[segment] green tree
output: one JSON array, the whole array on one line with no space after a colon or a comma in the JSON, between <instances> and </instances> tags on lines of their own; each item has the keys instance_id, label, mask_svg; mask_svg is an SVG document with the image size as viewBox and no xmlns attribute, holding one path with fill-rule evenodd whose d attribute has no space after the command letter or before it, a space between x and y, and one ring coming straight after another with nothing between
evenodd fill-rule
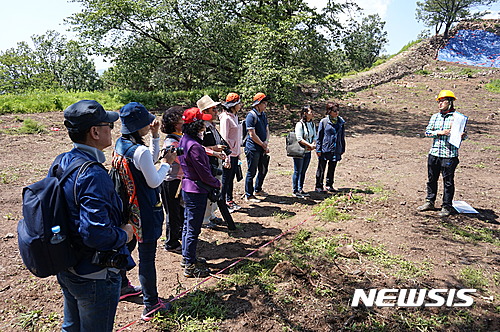
<instances>
[{"instance_id":1,"label":"green tree","mask_svg":"<svg viewBox=\"0 0 500 332\"><path fill-rule=\"evenodd\" d=\"M43 35L36 35L32 37L34 47L30 48L26 42L18 43L17 47L0 53L0 93L14 93L37 89L48 89L61 88L67 90L94 90L100 88L101 82L93 62L88 56L87 48L84 44L74 41L67 41L66 37L54 31L48 31Z\"/></svg>"},{"instance_id":2,"label":"green tree","mask_svg":"<svg viewBox=\"0 0 500 332\"><path fill-rule=\"evenodd\" d=\"M383 46L388 42L387 33L384 29L385 23L377 13L363 18L361 22L362 23L352 20L346 36L342 40L346 56L350 63L352 69L357 70L362 70L366 68L370 68L375 62L383 49Z\"/></svg>"},{"instance_id":3,"label":"green tree","mask_svg":"<svg viewBox=\"0 0 500 332\"><path fill-rule=\"evenodd\" d=\"M416 17L417 21L423 22L426 26L435 28L435 33L439 34L444 27L443 35L445 39L448 38L449 32L453 24L461 20L470 19L476 19L483 16L488 12L473 12L472 9L481 6L486 6L496 2L496 0L427 0L423 1L417 1Z\"/></svg>"},{"instance_id":4,"label":"green tree","mask_svg":"<svg viewBox=\"0 0 500 332\"><path fill-rule=\"evenodd\" d=\"M279 95L288 95L283 89L289 89L300 80L323 78L333 67L329 56L334 46L333 37L340 26L331 17L348 7L331 2L326 12L319 13L308 7L303 0L250 0L245 2L233 0L222 1L208 0L75 0L82 4L83 11L67 19L81 35L95 44L96 50L114 59L114 68L104 75L106 85L143 90L162 89L196 89L210 87L240 87L249 93L255 93L254 89L269 90L280 89Z\"/></svg>"}]
</instances>

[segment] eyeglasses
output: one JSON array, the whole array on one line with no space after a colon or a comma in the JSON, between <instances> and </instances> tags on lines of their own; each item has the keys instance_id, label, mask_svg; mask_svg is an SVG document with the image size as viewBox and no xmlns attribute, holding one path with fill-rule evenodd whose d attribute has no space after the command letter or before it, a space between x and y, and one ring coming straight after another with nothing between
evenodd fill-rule
<instances>
[{"instance_id":1,"label":"eyeglasses","mask_svg":"<svg viewBox=\"0 0 500 332\"><path fill-rule=\"evenodd\" d=\"M109 126L112 130L114 127L114 123L100 123L102 124L93 125L96 126Z\"/></svg>"},{"instance_id":2,"label":"eyeglasses","mask_svg":"<svg viewBox=\"0 0 500 332\"><path fill-rule=\"evenodd\" d=\"M437 101L438 104L443 102L447 102L449 100L445 99L442 99Z\"/></svg>"}]
</instances>

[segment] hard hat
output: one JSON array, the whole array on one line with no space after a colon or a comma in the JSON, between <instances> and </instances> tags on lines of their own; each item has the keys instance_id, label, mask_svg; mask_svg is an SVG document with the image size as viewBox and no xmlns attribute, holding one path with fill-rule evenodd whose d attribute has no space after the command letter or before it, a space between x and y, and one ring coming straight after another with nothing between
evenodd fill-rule
<instances>
[{"instance_id":1,"label":"hard hat","mask_svg":"<svg viewBox=\"0 0 500 332\"><path fill-rule=\"evenodd\" d=\"M441 90L439 94L436 98L436 100L439 100L443 98L453 98L453 100L456 100L456 98L453 92L449 90Z\"/></svg>"}]
</instances>

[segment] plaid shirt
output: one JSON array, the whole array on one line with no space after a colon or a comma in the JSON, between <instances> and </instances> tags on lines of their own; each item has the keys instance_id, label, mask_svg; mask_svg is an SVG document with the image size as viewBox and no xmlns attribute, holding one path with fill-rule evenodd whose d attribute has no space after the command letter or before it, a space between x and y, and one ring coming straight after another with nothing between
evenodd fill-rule
<instances>
[{"instance_id":1,"label":"plaid shirt","mask_svg":"<svg viewBox=\"0 0 500 332\"><path fill-rule=\"evenodd\" d=\"M430 119L426 129L425 136L434 138L432 146L429 152L429 154L437 157L448 158L458 157L458 148L453 145L449 143L450 136L444 135L437 135L437 132L442 130L451 129L454 117L454 112L450 112L444 115L440 113L433 114Z\"/></svg>"}]
</instances>

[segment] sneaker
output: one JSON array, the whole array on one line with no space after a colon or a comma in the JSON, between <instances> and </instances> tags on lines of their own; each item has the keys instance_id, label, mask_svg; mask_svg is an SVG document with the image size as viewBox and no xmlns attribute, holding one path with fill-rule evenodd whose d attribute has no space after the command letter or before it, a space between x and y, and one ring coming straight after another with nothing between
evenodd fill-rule
<instances>
[{"instance_id":1,"label":"sneaker","mask_svg":"<svg viewBox=\"0 0 500 332\"><path fill-rule=\"evenodd\" d=\"M168 246L170 245L165 244L164 249L169 252L178 254L182 254L182 247L179 243L179 245L175 247Z\"/></svg>"},{"instance_id":2,"label":"sneaker","mask_svg":"<svg viewBox=\"0 0 500 332\"><path fill-rule=\"evenodd\" d=\"M426 211L434 210L435 209L434 204L433 202L428 201L422 205L418 207L417 206L417 211L421 212Z\"/></svg>"},{"instance_id":3,"label":"sneaker","mask_svg":"<svg viewBox=\"0 0 500 332\"><path fill-rule=\"evenodd\" d=\"M318 193L327 193L325 192L327 191L322 188L315 188L315 192Z\"/></svg>"},{"instance_id":4,"label":"sneaker","mask_svg":"<svg viewBox=\"0 0 500 332\"><path fill-rule=\"evenodd\" d=\"M261 190L259 191L255 191L254 194L255 196L266 197L268 196L268 193L264 192L266 191Z\"/></svg>"},{"instance_id":5,"label":"sneaker","mask_svg":"<svg viewBox=\"0 0 500 332\"><path fill-rule=\"evenodd\" d=\"M210 222L202 224L202 228L214 229L217 228L217 224L211 220L208 221Z\"/></svg>"},{"instance_id":6,"label":"sneaker","mask_svg":"<svg viewBox=\"0 0 500 332\"><path fill-rule=\"evenodd\" d=\"M332 186L327 186L326 190L329 192L337 192L339 191Z\"/></svg>"},{"instance_id":7,"label":"sneaker","mask_svg":"<svg viewBox=\"0 0 500 332\"><path fill-rule=\"evenodd\" d=\"M156 315L162 315L166 314L172 309L172 305L169 303L165 303L160 300L157 301L159 302L155 305L150 307L145 307L142 314L141 315L141 319L145 321L149 321L153 319Z\"/></svg>"},{"instance_id":8,"label":"sneaker","mask_svg":"<svg viewBox=\"0 0 500 332\"><path fill-rule=\"evenodd\" d=\"M452 214L452 209L454 208L446 207L442 207L442 208L439 214L440 217L446 217Z\"/></svg>"},{"instance_id":9,"label":"sneaker","mask_svg":"<svg viewBox=\"0 0 500 332\"><path fill-rule=\"evenodd\" d=\"M203 257L197 257L197 261L196 264L201 265L205 265L207 264L207 260ZM186 266L186 262L184 256L181 260L180 266L183 268L187 267Z\"/></svg>"},{"instance_id":10,"label":"sneaker","mask_svg":"<svg viewBox=\"0 0 500 332\"><path fill-rule=\"evenodd\" d=\"M188 278L200 278L209 276L211 271L206 267L201 266L197 263L198 264L191 264L185 267L184 270L184 276Z\"/></svg>"},{"instance_id":11,"label":"sneaker","mask_svg":"<svg viewBox=\"0 0 500 332\"><path fill-rule=\"evenodd\" d=\"M261 200L252 195L250 196L245 196L245 201L247 202L256 203L260 203L261 201Z\"/></svg>"},{"instance_id":12,"label":"sneaker","mask_svg":"<svg viewBox=\"0 0 500 332\"><path fill-rule=\"evenodd\" d=\"M226 202L226 203L228 207L228 209L230 208L234 210L232 211L236 211L241 209L241 206L237 205L234 201L230 201Z\"/></svg>"},{"instance_id":13,"label":"sneaker","mask_svg":"<svg viewBox=\"0 0 500 332\"><path fill-rule=\"evenodd\" d=\"M217 225L224 225L225 223L223 219L218 217L214 217L216 218L210 219L210 223L211 222Z\"/></svg>"},{"instance_id":14,"label":"sneaker","mask_svg":"<svg viewBox=\"0 0 500 332\"><path fill-rule=\"evenodd\" d=\"M302 195L304 197L310 197L310 194L307 193L302 190L299 191L300 195Z\"/></svg>"},{"instance_id":15,"label":"sneaker","mask_svg":"<svg viewBox=\"0 0 500 332\"><path fill-rule=\"evenodd\" d=\"M124 287L121 288L120 296L119 300L123 300L129 297L136 296L138 296L142 294L142 287L140 286L133 286L129 281L128 285Z\"/></svg>"},{"instance_id":16,"label":"sneaker","mask_svg":"<svg viewBox=\"0 0 500 332\"><path fill-rule=\"evenodd\" d=\"M303 194L302 196L300 192L294 192L293 191L292 196L299 198L303 198Z\"/></svg>"}]
</instances>

